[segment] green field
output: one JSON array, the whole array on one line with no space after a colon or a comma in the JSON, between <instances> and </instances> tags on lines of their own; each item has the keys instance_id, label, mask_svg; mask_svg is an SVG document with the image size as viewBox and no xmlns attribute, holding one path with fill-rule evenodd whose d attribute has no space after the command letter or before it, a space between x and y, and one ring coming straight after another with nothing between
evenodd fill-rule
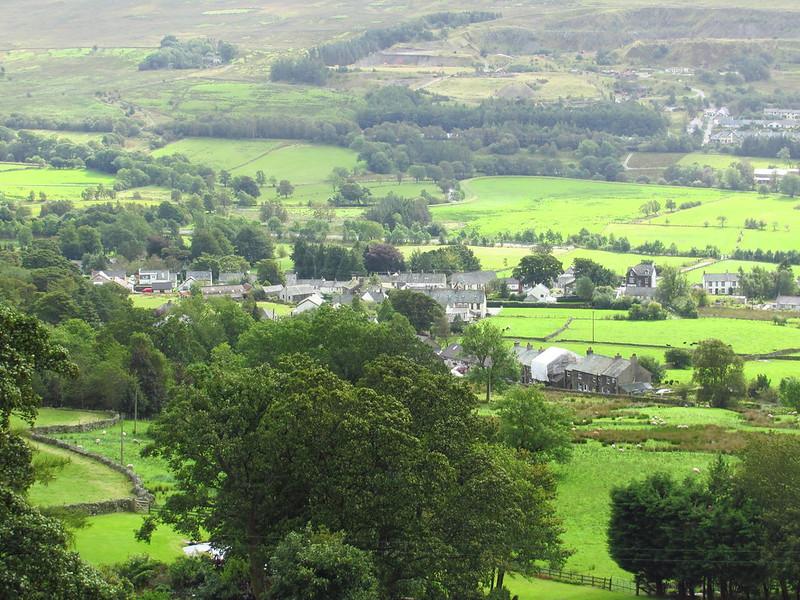
<instances>
[{"instance_id":1,"label":"green field","mask_svg":"<svg viewBox=\"0 0 800 600\"><path fill-rule=\"evenodd\" d=\"M141 452L149 440L147 433L150 423L146 421L139 421L137 425L137 433L133 434L133 421L125 421L124 426L124 464L133 464L133 469L143 480L146 488L154 492L162 492L168 490L172 485L174 479L165 462L158 457L142 456ZM120 457L120 451L121 425L118 424L105 430L81 433L57 434L56 438L76 445L80 445L92 451L118 461ZM100 444L94 443L97 438L102 439Z\"/></svg>"},{"instance_id":2,"label":"green field","mask_svg":"<svg viewBox=\"0 0 800 600\"><path fill-rule=\"evenodd\" d=\"M25 199L32 190L38 198L39 192L44 192L50 200L64 199L75 200L80 200L82 191L86 188L102 184L106 186L113 186L114 178L108 174L84 169L63 169L44 168L34 169L0 171L0 192L12 198Z\"/></svg>"},{"instance_id":3,"label":"green field","mask_svg":"<svg viewBox=\"0 0 800 600\"><path fill-rule=\"evenodd\" d=\"M175 294L131 294L130 298L135 308L156 309L170 301L175 302L179 301L179 297Z\"/></svg>"},{"instance_id":4,"label":"green field","mask_svg":"<svg viewBox=\"0 0 800 600\"><path fill-rule=\"evenodd\" d=\"M182 547L187 540L166 526L161 526L156 529L149 544L135 540L134 533L141 525L144 516L132 513L117 513L87 518L87 526L74 532L75 539L74 546L83 559L96 566L120 563L132 556L146 554L154 559L170 563L182 555Z\"/></svg>"},{"instance_id":5,"label":"green field","mask_svg":"<svg viewBox=\"0 0 800 600\"><path fill-rule=\"evenodd\" d=\"M610 592L602 589L566 584L548 580L538 579L528 579L521 576L507 575L505 582L512 595L518 595L520 600L628 600L633 597L633 594L621 592Z\"/></svg>"},{"instance_id":6,"label":"green field","mask_svg":"<svg viewBox=\"0 0 800 600\"><path fill-rule=\"evenodd\" d=\"M29 490L29 498L32 504L45 507L94 502L104 500L131 497L131 484L124 475L112 470L100 463L63 449L31 442L36 451L45 457L69 460L66 464L55 471L53 480L46 484L37 481ZM88 440L85 447L95 449L94 438L90 446ZM109 444L109 440L105 437L100 444Z\"/></svg>"},{"instance_id":7,"label":"green field","mask_svg":"<svg viewBox=\"0 0 800 600\"><path fill-rule=\"evenodd\" d=\"M485 177L462 182L466 197L463 202L433 206L431 210L435 218L454 228L469 226L486 235L530 229L541 232L551 229L565 235L577 233L582 228L595 232L627 237L633 246L658 239L668 246L674 242L682 250L714 244L726 252L736 248L790 249L800 247L794 228L800 225L800 212L793 209L798 202L779 196L764 197L752 192L733 192L724 190L614 183L539 177ZM649 200L658 200L663 208L669 199L679 203L699 200L703 205L691 209L664 214L649 221L641 221L640 205ZM764 231L742 230L745 218L765 219L769 228ZM726 228L719 227L717 219L721 215L728 217Z\"/></svg>"},{"instance_id":8,"label":"green field","mask_svg":"<svg viewBox=\"0 0 800 600\"><path fill-rule=\"evenodd\" d=\"M631 575L618 567L608 555L606 543L606 534L610 510L609 494L612 488L640 479L659 471L666 471L679 478L692 476L694 467L704 469L714 458L709 454L681 452L651 452L630 447L623 451L591 441L575 446L571 462L555 467L559 477L558 498L557 508L566 528L564 538L566 546L576 551L567 562L566 569L603 577L620 577L632 580Z\"/></svg>"},{"instance_id":9,"label":"green field","mask_svg":"<svg viewBox=\"0 0 800 600\"><path fill-rule=\"evenodd\" d=\"M290 315L293 307L289 305L274 302L260 301L257 302L257 306L278 317Z\"/></svg>"},{"instance_id":10,"label":"green field","mask_svg":"<svg viewBox=\"0 0 800 600\"><path fill-rule=\"evenodd\" d=\"M754 168L759 168L782 167L782 161L776 158L750 157L743 157L725 154L690 153L683 156L677 163L684 166L695 164L702 166L709 166L716 169L724 169L730 166L731 163L738 162L745 160L751 164Z\"/></svg>"},{"instance_id":11,"label":"green field","mask_svg":"<svg viewBox=\"0 0 800 600\"><path fill-rule=\"evenodd\" d=\"M85 411L73 409L64 409L43 407L39 409L34 425L40 427L59 425L74 425L107 419L113 416L111 413L96 411ZM12 429L27 429L29 425L17 417L12 416L11 421Z\"/></svg>"},{"instance_id":12,"label":"green field","mask_svg":"<svg viewBox=\"0 0 800 600\"><path fill-rule=\"evenodd\" d=\"M589 259L594 261L622 276L626 274L628 268L645 261L651 261L657 265L666 265L678 268L685 268L697 263L699 259L688 257L662 256L652 256L628 253L619 253L579 248L566 251L555 250L554 254L562 263L566 269L577 258Z\"/></svg>"},{"instance_id":13,"label":"green field","mask_svg":"<svg viewBox=\"0 0 800 600\"><path fill-rule=\"evenodd\" d=\"M317 145L283 140L232 140L213 138L188 138L168 145L154 152L155 157L178 153L183 154L193 162L207 165L215 169L226 169L234 175L245 175L254 176L257 170L263 171L268 178L274 176L279 180L286 179L297 185L323 182L335 167L342 167L350 170L357 165L357 154L351 150L334 146Z\"/></svg>"}]
</instances>

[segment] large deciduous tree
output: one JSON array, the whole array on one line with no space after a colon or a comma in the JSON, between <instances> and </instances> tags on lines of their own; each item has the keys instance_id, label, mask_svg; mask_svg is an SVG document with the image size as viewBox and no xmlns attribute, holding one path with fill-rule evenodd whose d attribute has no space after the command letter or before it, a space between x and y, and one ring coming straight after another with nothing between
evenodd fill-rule
<instances>
[{"instance_id":1,"label":"large deciduous tree","mask_svg":"<svg viewBox=\"0 0 800 600\"><path fill-rule=\"evenodd\" d=\"M561 262L550 254L538 253L522 258L518 266L513 269L513 276L527 285L535 285L540 283L547 284L556 279L563 271L563 266Z\"/></svg>"},{"instance_id":2,"label":"large deciduous tree","mask_svg":"<svg viewBox=\"0 0 800 600\"><path fill-rule=\"evenodd\" d=\"M693 354L693 363L694 369L693 382L699 386L697 394L699 401L709 402L712 406L725 408L738 398L743 396L745 391L745 385L742 359L736 355L731 346L718 339L707 339L699 342Z\"/></svg>"},{"instance_id":3,"label":"large deciduous tree","mask_svg":"<svg viewBox=\"0 0 800 600\"><path fill-rule=\"evenodd\" d=\"M516 379L520 369L513 352L503 337L503 332L492 322L488 320L483 320L468 326L464 331L462 339L462 348L465 355L475 357L477 361L468 374L472 379L486 385L486 403L490 402L492 389L500 387L506 382Z\"/></svg>"},{"instance_id":4,"label":"large deciduous tree","mask_svg":"<svg viewBox=\"0 0 800 600\"><path fill-rule=\"evenodd\" d=\"M380 243L372 243L364 250L364 265L368 273L385 273L398 272L405 269L405 260L402 254L397 248L390 244Z\"/></svg>"},{"instance_id":5,"label":"large deciduous tree","mask_svg":"<svg viewBox=\"0 0 800 600\"><path fill-rule=\"evenodd\" d=\"M393 309L398 313L406 317L417 332L430 331L432 326L444 313L443 308L432 298L423 293L412 290L397 290L390 293L389 300Z\"/></svg>"}]
</instances>

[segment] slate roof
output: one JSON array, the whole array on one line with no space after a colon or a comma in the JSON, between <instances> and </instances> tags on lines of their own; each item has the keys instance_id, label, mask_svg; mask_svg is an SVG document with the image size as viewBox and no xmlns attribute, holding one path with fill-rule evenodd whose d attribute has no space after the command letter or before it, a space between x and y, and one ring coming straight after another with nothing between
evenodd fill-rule
<instances>
[{"instance_id":1,"label":"slate roof","mask_svg":"<svg viewBox=\"0 0 800 600\"><path fill-rule=\"evenodd\" d=\"M287 296L292 297L302 295L310 295L316 292L313 286L306 284L298 285L287 286L284 291Z\"/></svg>"},{"instance_id":2,"label":"slate roof","mask_svg":"<svg viewBox=\"0 0 800 600\"><path fill-rule=\"evenodd\" d=\"M272 295L279 294L284 288L284 286L280 284L276 285L265 286L262 288L264 293L268 295Z\"/></svg>"},{"instance_id":3,"label":"slate roof","mask_svg":"<svg viewBox=\"0 0 800 600\"><path fill-rule=\"evenodd\" d=\"M710 282L714 281L732 283L738 283L739 279L739 275L736 273L703 273L703 282Z\"/></svg>"},{"instance_id":4,"label":"slate roof","mask_svg":"<svg viewBox=\"0 0 800 600\"><path fill-rule=\"evenodd\" d=\"M635 297L654 298L657 290L656 288L644 287L633 286L629 286L625 288L624 293L625 296Z\"/></svg>"},{"instance_id":5,"label":"slate roof","mask_svg":"<svg viewBox=\"0 0 800 600\"><path fill-rule=\"evenodd\" d=\"M426 290L424 293L443 306L451 306L457 304L481 304L485 302L486 296L485 292L481 290L448 290L437 289L433 290Z\"/></svg>"},{"instance_id":6,"label":"slate roof","mask_svg":"<svg viewBox=\"0 0 800 600\"><path fill-rule=\"evenodd\" d=\"M403 273L384 275L380 275L380 280L385 283L400 283L410 285L446 285L447 280L445 273L425 273L405 272Z\"/></svg>"},{"instance_id":7,"label":"slate roof","mask_svg":"<svg viewBox=\"0 0 800 600\"><path fill-rule=\"evenodd\" d=\"M631 361L620 357L611 357L595 354L590 354L580 359L576 364L574 364L567 369L598 376L605 376L614 378L618 378L625 370L631 366Z\"/></svg>"},{"instance_id":8,"label":"slate roof","mask_svg":"<svg viewBox=\"0 0 800 600\"><path fill-rule=\"evenodd\" d=\"M530 367L531 361L538 356L541 352L540 350L526 345L515 345L513 348L517 361L522 365Z\"/></svg>"},{"instance_id":9,"label":"slate roof","mask_svg":"<svg viewBox=\"0 0 800 600\"><path fill-rule=\"evenodd\" d=\"M645 263L641 263L630 268L637 276L650 276L655 268L654 264Z\"/></svg>"},{"instance_id":10,"label":"slate roof","mask_svg":"<svg viewBox=\"0 0 800 600\"><path fill-rule=\"evenodd\" d=\"M243 279L247 277L246 273L240 272L220 272L218 279L219 283L240 283Z\"/></svg>"},{"instance_id":11,"label":"slate roof","mask_svg":"<svg viewBox=\"0 0 800 600\"><path fill-rule=\"evenodd\" d=\"M782 304L800 306L800 296L778 296L776 300L776 304Z\"/></svg>"},{"instance_id":12,"label":"slate roof","mask_svg":"<svg viewBox=\"0 0 800 600\"><path fill-rule=\"evenodd\" d=\"M451 277L451 284L454 285L460 284L467 285L488 285L497 279L497 275L495 271L473 271L471 272L453 273Z\"/></svg>"},{"instance_id":13,"label":"slate roof","mask_svg":"<svg viewBox=\"0 0 800 600\"><path fill-rule=\"evenodd\" d=\"M211 271L186 271L186 279L192 278L197 281L213 281L213 276Z\"/></svg>"}]
</instances>

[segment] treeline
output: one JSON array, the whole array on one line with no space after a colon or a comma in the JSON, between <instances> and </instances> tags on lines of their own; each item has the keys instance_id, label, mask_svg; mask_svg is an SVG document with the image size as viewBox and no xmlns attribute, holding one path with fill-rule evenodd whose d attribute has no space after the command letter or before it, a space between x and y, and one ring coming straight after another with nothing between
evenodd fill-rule
<instances>
[{"instance_id":1,"label":"treeline","mask_svg":"<svg viewBox=\"0 0 800 600\"><path fill-rule=\"evenodd\" d=\"M718 458L705 473L680 481L665 473L653 473L643 480L613 490L611 496L611 515L608 538L610 555L620 567L634 574L646 592L662 598L672 594L679 599L695 598L735 600L749 598L791 598L800 593L800 564L797 560L797 495L800 491L800 477L796 458L800 445L794 436L773 435L751 440L735 464Z\"/></svg>"},{"instance_id":2,"label":"treeline","mask_svg":"<svg viewBox=\"0 0 800 600\"><path fill-rule=\"evenodd\" d=\"M735 149L735 154L743 156L755 156L772 158L776 158L779 152L784 148L788 148L790 152L790 157L794 159L800 158L800 140L790 136L774 136L767 137L755 136L745 137L740 146Z\"/></svg>"},{"instance_id":3,"label":"treeline","mask_svg":"<svg viewBox=\"0 0 800 600\"><path fill-rule=\"evenodd\" d=\"M148 55L138 66L139 70L184 69L206 68L230 63L237 55L237 50L234 45L224 41L207 38L202 38L179 41L174 35L168 35L161 40L159 49L155 52Z\"/></svg>"},{"instance_id":4,"label":"treeline","mask_svg":"<svg viewBox=\"0 0 800 600\"><path fill-rule=\"evenodd\" d=\"M553 127L560 124L591 131L600 131L623 136L638 136L649 137L663 132L667 126L664 117L654 109L635 102L619 104L607 102L580 107L560 105L537 105L530 102L490 99L475 107L446 103L443 99L421 92L398 86L387 86L366 95L366 106L357 113L358 124L365 129L386 122L404 122L413 123L422 127L437 126L447 131L480 127L490 127L512 122L523 125L537 125L541 127Z\"/></svg>"},{"instance_id":5,"label":"treeline","mask_svg":"<svg viewBox=\"0 0 800 600\"><path fill-rule=\"evenodd\" d=\"M354 275L366 275L363 256L363 250L358 247L350 248L334 245L308 243L306 240L299 239L294 244L291 256L297 277L303 279L308 278L345 281L349 281Z\"/></svg>"},{"instance_id":6,"label":"treeline","mask_svg":"<svg viewBox=\"0 0 800 600\"><path fill-rule=\"evenodd\" d=\"M498 13L482 11L469 11L467 12L441 12L425 16L415 20L384 28L370 29L352 39L328 43L311 50L310 57L318 59L321 64L330 66L341 65L350 65L371 54L388 48L398 43L420 40L430 40L435 38L432 30L447 27L459 27L474 23L488 21L500 18Z\"/></svg>"},{"instance_id":7,"label":"treeline","mask_svg":"<svg viewBox=\"0 0 800 600\"><path fill-rule=\"evenodd\" d=\"M346 146L349 135L358 129L352 122L342 121L321 121L298 117L279 116L227 117L213 116L207 118L192 120L179 120L172 123L162 131L173 137L213 137L235 139L267 138L308 140L314 142Z\"/></svg>"},{"instance_id":8,"label":"treeline","mask_svg":"<svg viewBox=\"0 0 800 600\"><path fill-rule=\"evenodd\" d=\"M40 129L56 131L72 131L113 133L119 128L128 129L132 126L138 127L137 123L131 119L104 117L94 117L73 121L48 117L23 115L17 113L13 113L2 120L2 125L12 129Z\"/></svg>"},{"instance_id":9,"label":"treeline","mask_svg":"<svg viewBox=\"0 0 800 600\"><path fill-rule=\"evenodd\" d=\"M800 265L800 252L793 250L784 251L782 250L743 249L737 248L730 257L736 260L764 262L778 264L783 264Z\"/></svg>"}]
</instances>

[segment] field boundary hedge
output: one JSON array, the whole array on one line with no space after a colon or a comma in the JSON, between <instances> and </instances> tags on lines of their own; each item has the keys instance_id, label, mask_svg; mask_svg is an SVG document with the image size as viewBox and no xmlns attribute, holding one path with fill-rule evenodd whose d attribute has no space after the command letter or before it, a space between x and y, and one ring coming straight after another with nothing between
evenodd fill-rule
<instances>
[{"instance_id":1,"label":"field boundary hedge","mask_svg":"<svg viewBox=\"0 0 800 600\"><path fill-rule=\"evenodd\" d=\"M492 308L512 308L535 309L549 308L562 309L586 309L591 308L590 304L585 302L568 302L546 303L528 303L517 301L488 300L487 307ZM597 310L607 310L605 309L594 309Z\"/></svg>"}]
</instances>

